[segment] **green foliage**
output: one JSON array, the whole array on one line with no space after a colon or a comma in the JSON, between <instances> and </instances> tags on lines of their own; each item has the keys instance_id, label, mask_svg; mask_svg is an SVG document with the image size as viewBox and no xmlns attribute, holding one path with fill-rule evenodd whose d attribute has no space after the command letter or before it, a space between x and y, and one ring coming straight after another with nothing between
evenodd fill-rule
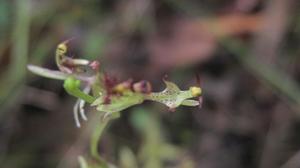
<instances>
[{"instance_id":1,"label":"green foliage","mask_svg":"<svg viewBox=\"0 0 300 168\"><path fill-rule=\"evenodd\" d=\"M134 151L132 151L128 148L127 147L123 147L120 151L119 157L120 159L120 167L125 168L138 168L137 161L137 159L133 152Z\"/></svg>"},{"instance_id":2,"label":"green foliage","mask_svg":"<svg viewBox=\"0 0 300 168\"><path fill-rule=\"evenodd\" d=\"M163 165L164 161L169 161L178 160L179 155L183 152L179 148L167 142L165 135L163 131L163 127L160 123L160 120L156 114L150 111L140 108L138 108L132 113L131 118L131 122L134 127L139 133L143 138L143 142L141 147L138 153L138 157L144 168L160 168L164 167Z\"/></svg>"}]
</instances>

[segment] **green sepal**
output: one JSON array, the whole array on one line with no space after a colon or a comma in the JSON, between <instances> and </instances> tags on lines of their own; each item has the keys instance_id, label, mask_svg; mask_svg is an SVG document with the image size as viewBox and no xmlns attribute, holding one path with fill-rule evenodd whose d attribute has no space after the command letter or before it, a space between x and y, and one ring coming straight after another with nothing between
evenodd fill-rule
<instances>
[{"instance_id":1,"label":"green sepal","mask_svg":"<svg viewBox=\"0 0 300 168\"><path fill-rule=\"evenodd\" d=\"M80 80L76 79L72 76L70 76L64 81L64 85L63 85L68 94L69 94L76 97L81 99L89 103L91 103L95 101L95 98L85 93L80 90L80 82L81 84Z\"/></svg>"}]
</instances>

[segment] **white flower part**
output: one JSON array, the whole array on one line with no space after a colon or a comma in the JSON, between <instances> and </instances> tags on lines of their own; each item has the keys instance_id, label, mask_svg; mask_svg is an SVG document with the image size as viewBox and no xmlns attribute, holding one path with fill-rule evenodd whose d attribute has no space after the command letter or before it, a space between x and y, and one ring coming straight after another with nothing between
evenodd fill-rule
<instances>
[{"instance_id":1,"label":"white flower part","mask_svg":"<svg viewBox=\"0 0 300 168\"><path fill-rule=\"evenodd\" d=\"M80 99L78 99L75 104L73 108L74 119L77 127L80 128L81 126L79 119L78 111L78 107L79 105Z\"/></svg>"},{"instance_id":2,"label":"white flower part","mask_svg":"<svg viewBox=\"0 0 300 168\"><path fill-rule=\"evenodd\" d=\"M84 109L85 101L81 99L79 101L79 111L81 116L83 120L87 121L87 117L86 117ZM87 94L89 94L89 93L91 89L91 87L87 86L88 87L84 88L83 92Z\"/></svg>"},{"instance_id":3,"label":"white flower part","mask_svg":"<svg viewBox=\"0 0 300 168\"><path fill-rule=\"evenodd\" d=\"M33 65L27 65L27 69L33 73L38 75L41 76L48 78L60 80L65 80L69 75L60 71L57 71L48 69Z\"/></svg>"},{"instance_id":4,"label":"white flower part","mask_svg":"<svg viewBox=\"0 0 300 168\"><path fill-rule=\"evenodd\" d=\"M84 107L85 103L86 102L80 99L79 102L79 108L80 116L81 116L83 120L87 121L87 116L85 114Z\"/></svg>"},{"instance_id":5,"label":"white flower part","mask_svg":"<svg viewBox=\"0 0 300 168\"><path fill-rule=\"evenodd\" d=\"M87 121L87 115L86 117L84 109L85 101L81 99L77 99L77 100L73 108L74 118L75 122L77 127L80 128L81 126L79 118L79 113L81 117L81 118L86 121ZM90 92L91 88L92 87L88 86L83 89L84 94L85 93L88 94Z\"/></svg>"},{"instance_id":6,"label":"white flower part","mask_svg":"<svg viewBox=\"0 0 300 168\"><path fill-rule=\"evenodd\" d=\"M71 58L72 62L76 65L87 65L91 62L89 60L83 59L75 59Z\"/></svg>"}]
</instances>

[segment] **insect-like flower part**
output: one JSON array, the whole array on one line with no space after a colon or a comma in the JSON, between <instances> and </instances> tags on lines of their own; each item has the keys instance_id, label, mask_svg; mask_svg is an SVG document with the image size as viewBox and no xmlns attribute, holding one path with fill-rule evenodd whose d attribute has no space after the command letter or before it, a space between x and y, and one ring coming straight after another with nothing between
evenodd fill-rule
<instances>
[{"instance_id":1,"label":"insect-like flower part","mask_svg":"<svg viewBox=\"0 0 300 168\"><path fill-rule=\"evenodd\" d=\"M146 96L146 99L159 102L164 104L170 108L171 109L173 109L181 105L190 106L195 106L199 105L199 102L194 100L191 100L191 98L197 97L201 95L201 88L197 87L190 87L190 89L185 91L180 90L177 85L169 81L164 80L165 84L166 84L166 88L161 92L152 93Z\"/></svg>"}]
</instances>

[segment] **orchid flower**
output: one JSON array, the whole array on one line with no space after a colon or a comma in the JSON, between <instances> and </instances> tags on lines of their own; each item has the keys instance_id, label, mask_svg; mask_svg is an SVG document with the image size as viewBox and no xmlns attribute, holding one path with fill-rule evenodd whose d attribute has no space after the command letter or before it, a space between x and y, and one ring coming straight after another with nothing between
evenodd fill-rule
<instances>
[{"instance_id":1,"label":"orchid flower","mask_svg":"<svg viewBox=\"0 0 300 168\"><path fill-rule=\"evenodd\" d=\"M56 50L55 60L59 70L52 70L32 65L28 65L28 70L43 77L64 81L64 87L68 94L78 98L73 109L74 117L77 127L81 127L79 116L86 121L87 117L84 111L85 102L91 104L91 106L95 106L97 111L102 112L104 117L115 114L117 114L129 107L143 103L146 100L155 101L164 104L172 110L181 105L188 106L201 106L201 98L202 92L201 88L197 86L193 86L186 90L180 90L178 86L170 81L164 80L166 87L162 92L152 92L151 85L148 81L143 81L132 83L132 79L119 83L111 77L99 71L99 61L91 61L83 59L74 59L67 56L67 45L70 39L59 44ZM193 100L193 98L198 98L199 101ZM92 92L92 96L88 93Z\"/></svg>"}]
</instances>

